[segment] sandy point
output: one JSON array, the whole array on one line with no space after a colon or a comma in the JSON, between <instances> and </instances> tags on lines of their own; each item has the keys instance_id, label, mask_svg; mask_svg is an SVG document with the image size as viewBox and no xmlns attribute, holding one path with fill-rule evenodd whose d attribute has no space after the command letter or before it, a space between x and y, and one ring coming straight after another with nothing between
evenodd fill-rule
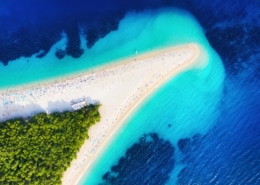
<instances>
[{"instance_id":1,"label":"sandy point","mask_svg":"<svg viewBox=\"0 0 260 185\"><path fill-rule=\"evenodd\" d=\"M203 68L207 63L207 57L206 53L201 46L195 43L159 49L118 62L111 65L106 65L80 75L71 77L46 84L40 84L24 89L14 89L0 92L0 121L16 117L26 117L39 112L52 112L57 111L72 110L71 101L76 99L85 98L88 103L100 102L102 105L100 109L101 117L101 121L92 127L89 132L90 139L86 140L78 153L76 159L72 161L71 165L63 175L62 184L67 185L78 184L84 175L88 172L98 159L122 125L125 124L133 112L137 111L139 106L157 89L176 75L188 69L195 68Z\"/></svg>"}]
</instances>

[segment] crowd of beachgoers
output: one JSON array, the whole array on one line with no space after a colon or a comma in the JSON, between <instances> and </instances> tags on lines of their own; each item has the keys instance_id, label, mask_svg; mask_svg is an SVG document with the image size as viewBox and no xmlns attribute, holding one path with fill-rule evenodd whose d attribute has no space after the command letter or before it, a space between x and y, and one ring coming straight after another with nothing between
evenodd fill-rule
<instances>
[{"instance_id":1,"label":"crowd of beachgoers","mask_svg":"<svg viewBox=\"0 0 260 185\"><path fill-rule=\"evenodd\" d=\"M6 90L0 93L0 106L8 105L13 104L20 102L26 102L37 103L38 100L43 97L47 95L54 95L61 94L65 91L69 89L76 89L74 90L81 88L81 86L85 84L89 84L94 81L97 80L97 73L91 73L89 74L71 79L65 80L61 80L58 82L51 82L48 84L43 84L39 83L39 85L32 86L27 88L16 90Z\"/></svg>"},{"instance_id":2,"label":"crowd of beachgoers","mask_svg":"<svg viewBox=\"0 0 260 185\"><path fill-rule=\"evenodd\" d=\"M134 110L137 105L159 85L164 81L165 77L170 76L176 72L185 65L191 62L197 51L192 48L186 46L182 48L175 49L162 53L150 55L142 58L137 56L121 63L110 65L93 70L80 75L65 79L60 79L51 82L40 83L27 87L18 89L2 90L0 93L0 110L9 110L8 115L3 116L10 118L15 112L10 112L10 107L14 107L17 105L22 105L27 103L42 106L43 101L51 101L63 99L70 105L72 100L79 98L85 95L98 100L102 104L101 108L106 111L101 113L101 122L95 126L96 131L90 132L90 139L83 146L77 156L77 160L72 163L71 167L64 177L63 182L66 184L72 184L77 177L90 161L90 158L96 155L98 150L113 128L120 124L130 112ZM25 113L34 109L23 110Z\"/></svg>"},{"instance_id":3,"label":"crowd of beachgoers","mask_svg":"<svg viewBox=\"0 0 260 185\"><path fill-rule=\"evenodd\" d=\"M94 83L101 78L107 77L108 75L113 74L120 72L124 72L128 70L132 67L137 67L138 62L136 61L126 65L118 65L118 67L111 70L111 68L108 68L109 70L104 69L98 72L95 72L84 75L83 76L75 77L72 79L61 80L58 82L51 82L48 84L41 84L22 89L16 90L15 89L5 90L1 92L0 93L0 106L1 106L18 103L19 102L26 102L37 103L37 99L38 100L42 97L48 95L54 95L59 94L69 89L77 89L81 88L82 85L89 85L93 83L94 81ZM173 53L168 53L174 57L179 55L179 58L182 58L183 56L179 54L175 53L171 52ZM156 56L158 58L162 57L161 58L161 60L163 60L163 56ZM175 65L180 65L181 59L180 61ZM120 69L123 67L123 70Z\"/></svg>"},{"instance_id":4,"label":"crowd of beachgoers","mask_svg":"<svg viewBox=\"0 0 260 185\"><path fill-rule=\"evenodd\" d=\"M103 144L104 138L107 138L107 135L110 135L112 130L120 123L126 119L126 115L130 114L141 101L155 89L159 82L164 79L168 75L173 73L172 70L182 66L189 60L194 56L193 50L185 50L184 53L176 51L161 55L153 57L150 62L150 67L146 69L150 72L139 75L141 76L136 75L132 77L135 81L141 78L145 79L142 84L136 85L136 89L132 91L127 90L127 88L119 91L124 94L126 93L123 91L128 91L128 95L119 103L115 100L115 106L109 105L109 107L113 112L113 116L108 116L104 115L100 117L104 120L102 120L102 124L99 124L99 128L97 133L92 136L87 143L82 147L80 153L82 158L72 163L71 168L70 175L66 174L66 178L63 182L67 184L72 183L74 178L78 176L81 171L85 171L86 166L96 155ZM146 66L147 68L147 64L144 64L140 61L138 64L134 62L125 66L118 67L118 72L122 72L126 75L139 70ZM122 82L122 88L124 88L123 85L127 85L131 86L131 82ZM169 59L172 58L176 59L169 65ZM158 62L156 65L152 66L154 62ZM118 101L120 101L120 97L118 97ZM171 66L168 68L165 66ZM150 59L146 61L149 62ZM109 70L107 73L109 74ZM186 53L191 52L188 54ZM115 108L113 107L118 106ZM131 77L131 75L128 76Z\"/></svg>"}]
</instances>

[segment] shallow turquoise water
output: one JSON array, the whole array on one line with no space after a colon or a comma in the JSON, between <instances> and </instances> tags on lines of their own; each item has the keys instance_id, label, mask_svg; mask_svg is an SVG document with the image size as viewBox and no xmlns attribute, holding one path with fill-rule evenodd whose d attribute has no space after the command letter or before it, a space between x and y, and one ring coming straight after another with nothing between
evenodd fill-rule
<instances>
[{"instance_id":1,"label":"shallow turquoise water","mask_svg":"<svg viewBox=\"0 0 260 185\"><path fill-rule=\"evenodd\" d=\"M22 84L26 84L56 77L60 77L64 75L86 70L99 65L106 64L112 61L135 55L136 49L140 54L146 51L150 51L157 48L164 47L169 45L192 42L208 42L203 38L198 38L197 33L201 32L201 28L196 26L192 19L184 20L185 16L179 16L179 14L187 14L176 9L174 12L170 9L163 9L165 10L149 11L137 14L133 12L128 14L120 23L118 31L111 31L106 37L101 39L90 49L86 48L85 40L81 38L82 46L85 52L79 60L68 56L60 60L55 57L55 49L65 49L67 40L65 33L61 33L63 39L54 45L46 56L40 59L35 57L37 55L27 58L23 57L11 62L6 66L0 63L0 79L6 79L4 80L0 80L0 88L8 87ZM187 26L187 29L182 29L183 26ZM158 13L160 12L165 12L162 14ZM167 29L165 29L165 25L167 25Z\"/></svg>"},{"instance_id":2,"label":"shallow turquoise water","mask_svg":"<svg viewBox=\"0 0 260 185\"><path fill-rule=\"evenodd\" d=\"M124 128L120 130L109 147L100 158L91 172L85 175L81 182L82 184L93 185L100 183L103 174L107 172L112 165L116 164L119 158L124 155L127 149L139 139L143 134L153 132L157 133L160 137L170 141L175 147L177 142L180 138L191 137L195 134L205 134L214 124L215 119L218 114L218 104L221 99L224 75L224 71L221 60L208 43L200 26L192 16L185 12L174 9L161 9L154 11L147 11L139 13L134 12L127 14L125 18L120 22L119 29L110 33L100 40L90 49L85 48L85 42L82 38L82 47L85 51L83 56L79 59L74 59L68 56L61 60L57 59L54 54L56 50L66 47L66 35L63 33L63 39L54 45L48 54L44 58L39 59L34 56L27 58L21 58L9 63L8 67L0 65L0 79L7 79L5 80L0 80L0 88L3 88L63 76L67 74L72 74L119 59L134 55L136 50L141 53L163 47L194 42L203 46L207 53L208 57L208 64L205 68L191 70L181 74L171 80L158 91L151 96L133 115L127 122ZM174 184L176 175L183 167L177 163L171 174L170 184ZM183 157L177 150L175 154L179 161Z\"/></svg>"},{"instance_id":3,"label":"shallow turquoise water","mask_svg":"<svg viewBox=\"0 0 260 185\"><path fill-rule=\"evenodd\" d=\"M39 60L34 57L20 59L12 62L6 67L0 65L0 90L7 86L22 84L72 73L105 63L110 60L135 54L135 50L141 52L169 45L193 41L202 44L210 54L210 67L202 73L194 70L183 74L168 83L151 97L136 113L128 122L128 124L115 139L111 146L98 162L96 168L86 177L84 184L97 183L119 185L156 185L175 184L176 175L179 185L208 185L225 184L244 185L260 185L260 167L259 163L260 155L260 88L259 60L260 62L259 29L260 24L259 13L260 5L258 0L248 1L230 1L216 0L209 2L205 0L195 2L191 0L170 2L165 0L149 1L126 1L114 4L112 0L103 0L105 6L100 6L100 1L85 2L73 1L73 10L70 3L56 4L52 1L44 0L44 4L25 1L1 1L0 11L1 27L0 58L4 61L26 54L36 52L34 47L46 49L57 37L49 33L63 29L73 41L78 36L75 21L88 19L82 24L92 31L86 35L91 39L87 44L92 44L96 36L101 36L109 29L114 29L117 23L111 20L121 17L122 10L136 8L141 11L144 7L151 7L155 8L155 4L169 6L181 7L192 12L203 26L210 42L223 60L226 70L223 97L222 88L223 68L204 38L200 27L195 20L184 12L168 9L144 12L139 14L131 13L120 23L119 31L112 32L104 38L98 41L93 48L89 50L84 47L85 53L84 58L76 59L69 57L59 60L54 56L55 49L66 48L66 37L54 46L45 58ZM75 50L66 54L78 54L77 40L68 46ZM98 25L88 24L92 16ZM153 138L150 132L157 134L159 141ZM102 26L104 18L110 21ZM140 144L140 134L145 142ZM82 47L86 43L82 38ZM80 7L82 15L76 7ZM49 26L42 30L43 25ZM121 10L114 15L115 10ZM97 34L92 29L99 30ZM69 11L64 12L62 7ZM145 136L141 133L150 133ZM196 137L192 137L194 132Z\"/></svg>"},{"instance_id":4,"label":"shallow turquoise water","mask_svg":"<svg viewBox=\"0 0 260 185\"><path fill-rule=\"evenodd\" d=\"M137 41L129 41L129 43L138 42L138 48L144 48L146 43L148 49L152 49L161 46L191 42L195 42L201 44L205 49L208 56L207 60L208 64L204 69L195 69L184 72L171 80L158 91L151 96L127 122L114 139L111 144L97 162L94 168L82 179L81 184L93 185L101 182L102 177L112 166L116 164L120 157L124 155L127 149L146 133L156 133L162 138L169 141L175 146L179 139L187 137L191 137L197 134L205 134L214 124L214 122L219 113L218 108L219 101L221 100L223 87L223 82L225 74L223 66L220 58L211 47L208 43L200 26L192 16L184 12L173 10L163 10L152 12L146 12L139 14L130 14L124 19L122 24L126 24L130 28L128 35L134 34L138 36ZM169 184L175 184L176 179L176 175L184 166L177 163L171 174ZM117 31L118 38L125 34L123 27ZM182 156L180 152L176 151L177 160L181 160ZM143 30L140 34L138 30Z\"/></svg>"}]
</instances>

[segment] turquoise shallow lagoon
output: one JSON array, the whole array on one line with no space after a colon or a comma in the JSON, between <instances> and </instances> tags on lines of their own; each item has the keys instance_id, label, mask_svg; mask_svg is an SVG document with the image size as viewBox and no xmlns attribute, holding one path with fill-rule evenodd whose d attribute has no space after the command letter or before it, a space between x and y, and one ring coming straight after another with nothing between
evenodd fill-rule
<instances>
[{"instance_id":1,"label":"turquoise shallow lagoon","mask_svg":"<svg viewBox=\"0 0 260 185\"><path fill-rule=\"evenodd\" d=\"M91 185L102 184L112 184L108 181L102 179L112 166L117 164L120 157L124 156L127 150L145 134L156 133L161 140L168 141L175 148L173 157L174 164L167 173L168 184L175 184L177 175L185 166L182 162L183 156L176 145L181 138L190 138L198 134L203 135L213 126L218 115L218 105L222 97L223 87L223 82L225 75L223 66L220 58L214 50L212 49L204 35L203 31L198 22L189 13L175 9L161 9L153 11L149 10L142 12L129 12L120 23L117 31L113 31L100 40L90 49L86 48L85 39L81 38L82 46L85 52L78 60L67 56L59 61L55 56L56 49L65 49L67 40L66 34L62 34L64 38L54 45L48 54L44 57L40 59L35 56L28 58L21 58L11 62L6 66L0 65L0 79L9 79L0 81L0 88L4 88L19 85L31 83L78 73L104 64L135 55L135 52L142 53L165 47L193 42L201 45L205 49L207 58L207 66L202 69L195 69L184 72L171 80L166 84L157 92L150 96L145 102L132 116L116 135L110 145L96 162L95 167L81 179L81 184ZM159 155L164 155L164 151L158 151ZM137 152L137 156L142 157L142 153ZM143 174L144 178L149 178L147 174ZM121 168L126 169L131 166L125 166ZM167 161L165 161L163 166L167 166ZM154 171L160 171L159 167ZM137 159L128 159L135 161Z\"/></svg>"},{"instance_id":2,"label":"turquoise shallow lagoon","mask_svg":"<svg viewBox=\"0 0 260 185\"><path fill-rule=\"evenodd\" d=\"M130 28L127 33L131 38L131 34L136 35L137 40L130 40L125 42L131 43L138 42L143 50L153 49L160 47L191 42L195 42L201 45L205 48L207 56L206 58L207 66L202 69L193 69L185 72L175 77L166 84L157 92L152 95L134 114L117 134L110 145L96 163L94 168L89 171L81 181L81 184L92 185L99 184L121 184L124 182L119 183L115 179L120 176L119 169L111 170L109 178L105 178L105 174L110 171L111 167L117 165L120 157L125 156L128 161L129 166L120 166L122 171L127 170L127 168L135 168L130 166L135 164L134 160L138 160L138 158L132 159L125 154L127 150L146 134L152 133L156 133L162 140L169 141L174 148L174 168L165 176L169 176L168 184L175 184L177 175L185 166L180 163L183 159L182 153L177 148L177 142L183 138L192 138L193 136L205 134L214 124L219 113L218 108L219 102L222 97L224 75L225 77L224 69L220 58L208 43L200 26L196 20L190 15L183 11L168 9L157 11L149 11L137 14L133 13L129 14L121 23ZM131 177L141 175L149 182L149 176L137 171L136 174L131 174ZM124 25L117 32L118 38L125 35ZM143 154L133 150L140 159ZM158 172L161 170L158 164L158 169L153 169ZM115 177L114 181L111 177Z\"/></svg>"},{"instance_id":3,"label":"turquoise shallow lagoon","mask_svg":"<svg viewBox=\"0 0 260 185\"><path fill-rule=\"evenodd\" d=\"M27 58L23 57L11 62L5 67L1 62L0 67L0 79L6 79L4 80L0 80L0 88L4 88L19 85L50 79L57 77L62 77L69 74L74 74L78 72L84 71L103 64L107 64L114 61L132 56L138 51L139 54L159 48L191 42L204 43L208 42L203 38L197 37L201 31L201 30L191 18L186 20L186 16L179 16L180 14L185 15L186 13L179 10L166 9L154 11L148 11L141 13L128 13L124 19L120 22L118 30L111 32L103 38L96 42L94 46L90 49L86 47L86 40L81 36L81 47L86 52L78 59L67 56L60 60L55 56L56 49L65 49L67 42L67 37L65 33L61 33L62 39L54 45L52 47L45 57L41 58L36 57L37 54Z\"/></svg>"},{"instance_id":4,"label":"turquoise shallow lagoon","mask_svg":"<svg viewBox=\"0 0 260 185\"><path fill-rule=\"evenodd\" d=\"M188 0L182 1L158 0L149 1L145 0L120 1L112 0L89 1L85 0L65 1L61 3L56 1L44 0L33 1L29 0L18 1L2 0L0 8L0 91L12 86L21 85L48 79L52 80L56 77L68 77L68 74L75 74L103 64L113 63L117 60L135 55L136 50L140 53L158 48L192 42L198 43L206 49L208 66L203 69L194 69L183 73L172 79L146 100L126 122L125 126L117 133L110 144L101 155L94 168L87 172L81 180L81 184L92 185L163 185L167 184L190 185L228 185L260 185L260 167L259 163L260 155L260 72L260 39L259 30L260 26L259 11L260 7L259 0L223 1L225 0L201 1ZM189 12L173 9L157 9L164 6L171 7L178 7ZM21 56L29 56L33 54L36 56L16 59ZM37 52L44 58L36 58ZM85 50L83 56L81 48ZM65 56L62 60L56 59Z\"/></svg>"}]
</instances>

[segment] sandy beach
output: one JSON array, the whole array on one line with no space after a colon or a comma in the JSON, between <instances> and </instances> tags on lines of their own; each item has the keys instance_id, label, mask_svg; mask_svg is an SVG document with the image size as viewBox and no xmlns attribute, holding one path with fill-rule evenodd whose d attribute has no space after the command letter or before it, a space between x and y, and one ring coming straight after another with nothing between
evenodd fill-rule
<instances>
[{"instance_id":1,"label":"sandy beach","mask_svg":"<svg viewBox=\"0 0 260 185\"><path fill-rule=\"evenodd\" d=\"M85 98L88 103L100 102L102 105L100 109L101 117L101 121L92 127L89 132L90 139L85 141L77 155L77 159L73 160L69 169L65 172L62 180L62 184L67 185L77 184L81 178L91 167L118 130L123 125L133 112L137 110L139 105L147 99L154 91L173 77L181 72L191 68L199 68L205 65L205 54L199 45L193 43L184 45L166 48L147 53L143 55L137 55L121 62L114 64L98 68L76 76L68 77L43 84L34 84L33 86L25 88L16 88L0 91L0 122L15 117L28 117L40 112L45 112L49 113L58 111L59 112L66 110L73 110L71 106L71 101Z\"/></svg>"}]
</instances>

